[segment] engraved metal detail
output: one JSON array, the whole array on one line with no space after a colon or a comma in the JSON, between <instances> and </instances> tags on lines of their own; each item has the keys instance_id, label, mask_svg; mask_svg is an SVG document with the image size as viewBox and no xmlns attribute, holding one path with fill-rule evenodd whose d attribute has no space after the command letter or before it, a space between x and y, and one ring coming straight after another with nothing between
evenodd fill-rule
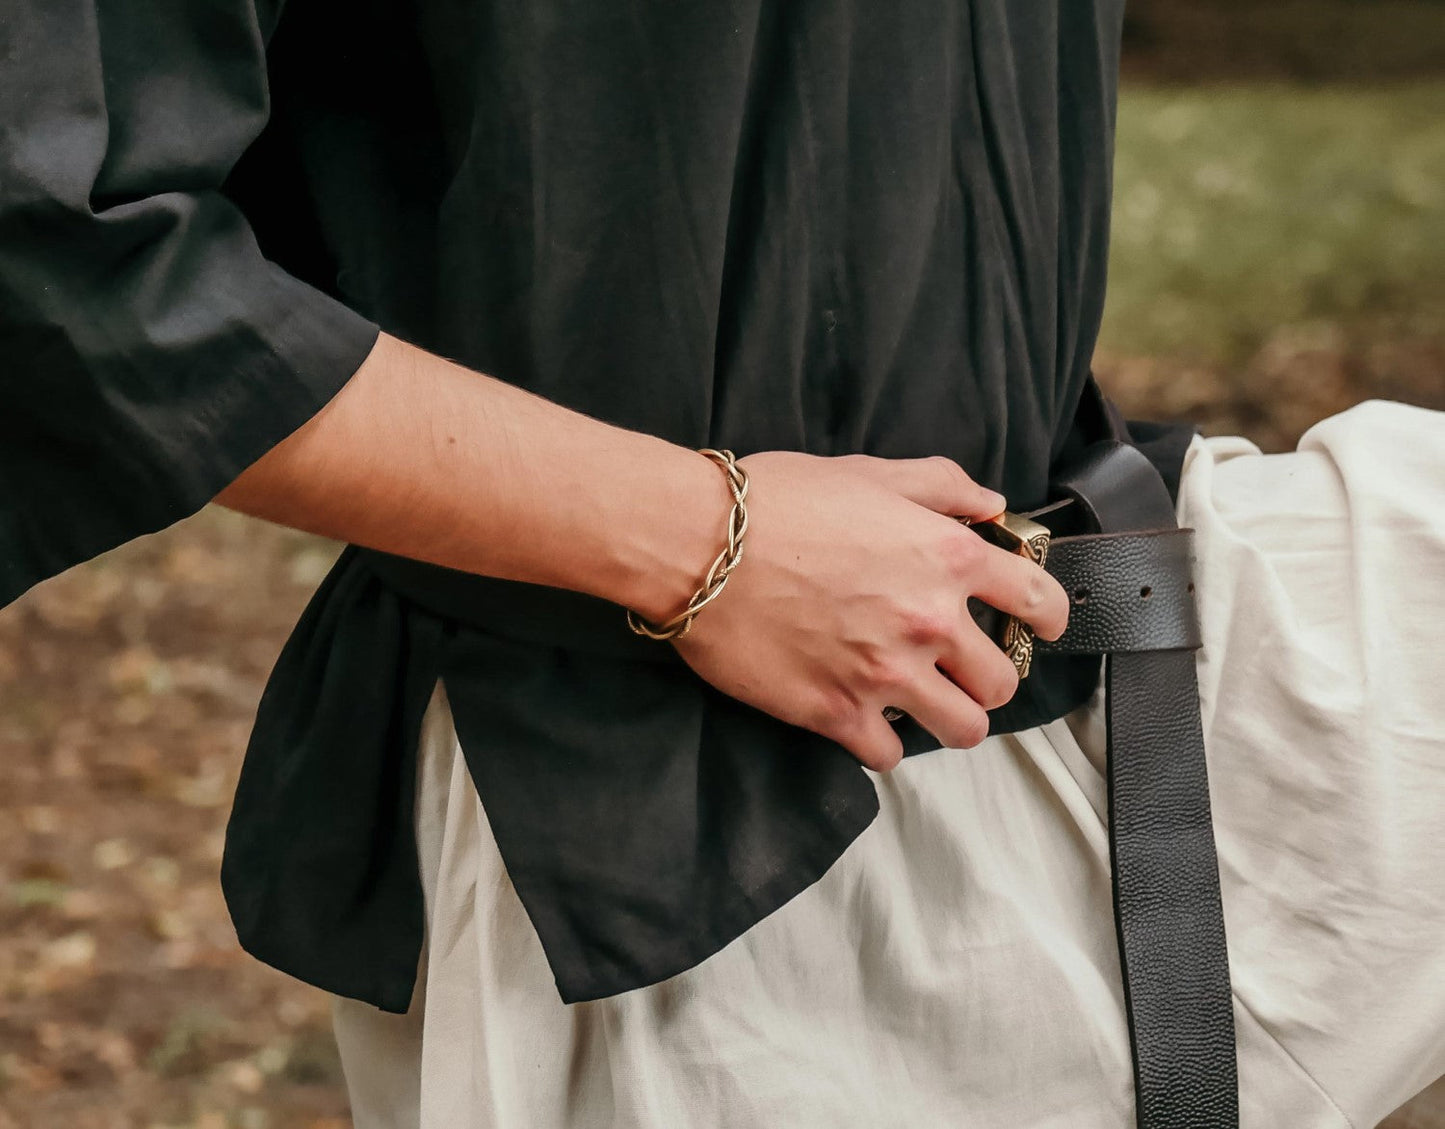
<instances>
[{"instance_id":1,"label":"engraved metal detail","mask_svg":"<svg viewBox=\"0 0 1445 1129\"><path fill-rule=\"evenodd\" d=\"M1047 527L1013 513L1006 511L984 522L974 523L991 525L1003 547L1044 567L1047 561L1051 533ZM1011 614L1006 619L1001 646L1012 662L1021 680L1029 676L1035 645L1035 635L1031 626Z\"/></svg>"}]
</instances>

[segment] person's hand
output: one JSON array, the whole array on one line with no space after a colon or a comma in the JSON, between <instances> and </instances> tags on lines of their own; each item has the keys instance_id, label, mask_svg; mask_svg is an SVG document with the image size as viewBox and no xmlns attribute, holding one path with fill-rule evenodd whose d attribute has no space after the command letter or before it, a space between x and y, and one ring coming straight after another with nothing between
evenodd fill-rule
<instances>
[{"instance_id":1,"label":"person's hand","mask_svg":"<svg viewBox=\"0 0 1445 1129\"><path fill-rule=\"evenodd\" d=\"M697 615L689 632L672 644L702 678L737 699L838 741L867 767L885 772L901 760L902 744L881 712L888 705L904 710L946 747L973 747L988 734L986 710L1005 704L1017 689L1018 676L1009 658L975 623L966 606L970 595L1026 621L1045 639L1057 639L1068 623L1068 597L1054 579L1038 565L988 543L952 515L984 519L1004 509L1003 498L973 482L956 462L942 457L892 460L857 454L830 458L773 450L738 460L750 476L744 553L722 593Z\"/></svg>"}]
</instances>

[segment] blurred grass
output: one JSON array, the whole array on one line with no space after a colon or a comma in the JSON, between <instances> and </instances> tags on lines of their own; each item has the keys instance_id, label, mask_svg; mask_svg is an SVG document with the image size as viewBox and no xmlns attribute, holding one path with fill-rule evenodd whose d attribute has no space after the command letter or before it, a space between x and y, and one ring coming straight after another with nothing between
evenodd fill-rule
<instances>
[{"instance_id":1,"label":"blurred grass","mask_svg":"<svg viewBox=\"0 0 1445 1129\"><path fill-rule=\"evenodd\" d=\"M1100 349L1117 354L1167 356L1219 365L1241 364L1283 326L1322 322L1354 332L1434 338L1445 332L1445 81L1431 81L1375 89L1305 88L1276 85L1174 89L1128 87L1121 93L1109 291Z\"/></svg>"}]
</instances>

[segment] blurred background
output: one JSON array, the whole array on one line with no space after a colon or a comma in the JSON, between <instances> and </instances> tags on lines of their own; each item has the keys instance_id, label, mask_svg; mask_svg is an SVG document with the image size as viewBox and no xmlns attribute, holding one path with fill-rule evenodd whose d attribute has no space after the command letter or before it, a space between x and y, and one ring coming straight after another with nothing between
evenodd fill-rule
<instances>
[{"instance_id":1,"label":"blurred background","mask_svg":"<svg viewBox=\"0 0 1445 1129\"><path fill-rule=\"evenodd\" d=\"M0 1129L344 1129L349 1123L324 996L247 958L238 951L217 885L224 821L259 691L287 633L335 554L327 544L214 509L45 584L0 614ZM1108 389L1134 416L1192 418L1211 433L1244 433L1268 450L1289 448L1313 421L1375 396L1445 409L1445 3L1440 0L1133 0L1127 22L1110 295L1096 366ZM1385 1123L1392 1129L1445 1129L1445 1095L1438 1086Z\"/></svg>"}]
</instances>

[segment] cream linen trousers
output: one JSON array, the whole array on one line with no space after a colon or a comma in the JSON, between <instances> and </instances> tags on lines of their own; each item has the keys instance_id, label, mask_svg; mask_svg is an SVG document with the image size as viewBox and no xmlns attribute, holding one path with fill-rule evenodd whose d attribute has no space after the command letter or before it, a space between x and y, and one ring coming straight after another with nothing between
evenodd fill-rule
<instances>
[{"instance_id":1,"label":"cream linen trousers","mask_svg":"<svg viewBox=\"0 0 1445 1129\"><path fill-rule=\"evenodd\" d=\"M1056 722L964 749L935 749L874 778L882 806L876 820L821 880L707 961L662 983L597 1002L562 1005L536 936L508 880L439 692L424 724L417 823L429 928L417 994L406 1017L338 998L335 1024L357 1129L1125 1129L1134 1124L1130 1059L1111 907L1101 691L1089 705ZM1194 439L1181 482L1179 520L1196 529L1203 640L1198 666L1237 1023L1242 1123L1248 1129L1367 1129L1445 1071L1445 507L1445 415L1377 400L1318 423L1292 453L1264 455L1242 438Z\"/></svg>"}]
</instances>

